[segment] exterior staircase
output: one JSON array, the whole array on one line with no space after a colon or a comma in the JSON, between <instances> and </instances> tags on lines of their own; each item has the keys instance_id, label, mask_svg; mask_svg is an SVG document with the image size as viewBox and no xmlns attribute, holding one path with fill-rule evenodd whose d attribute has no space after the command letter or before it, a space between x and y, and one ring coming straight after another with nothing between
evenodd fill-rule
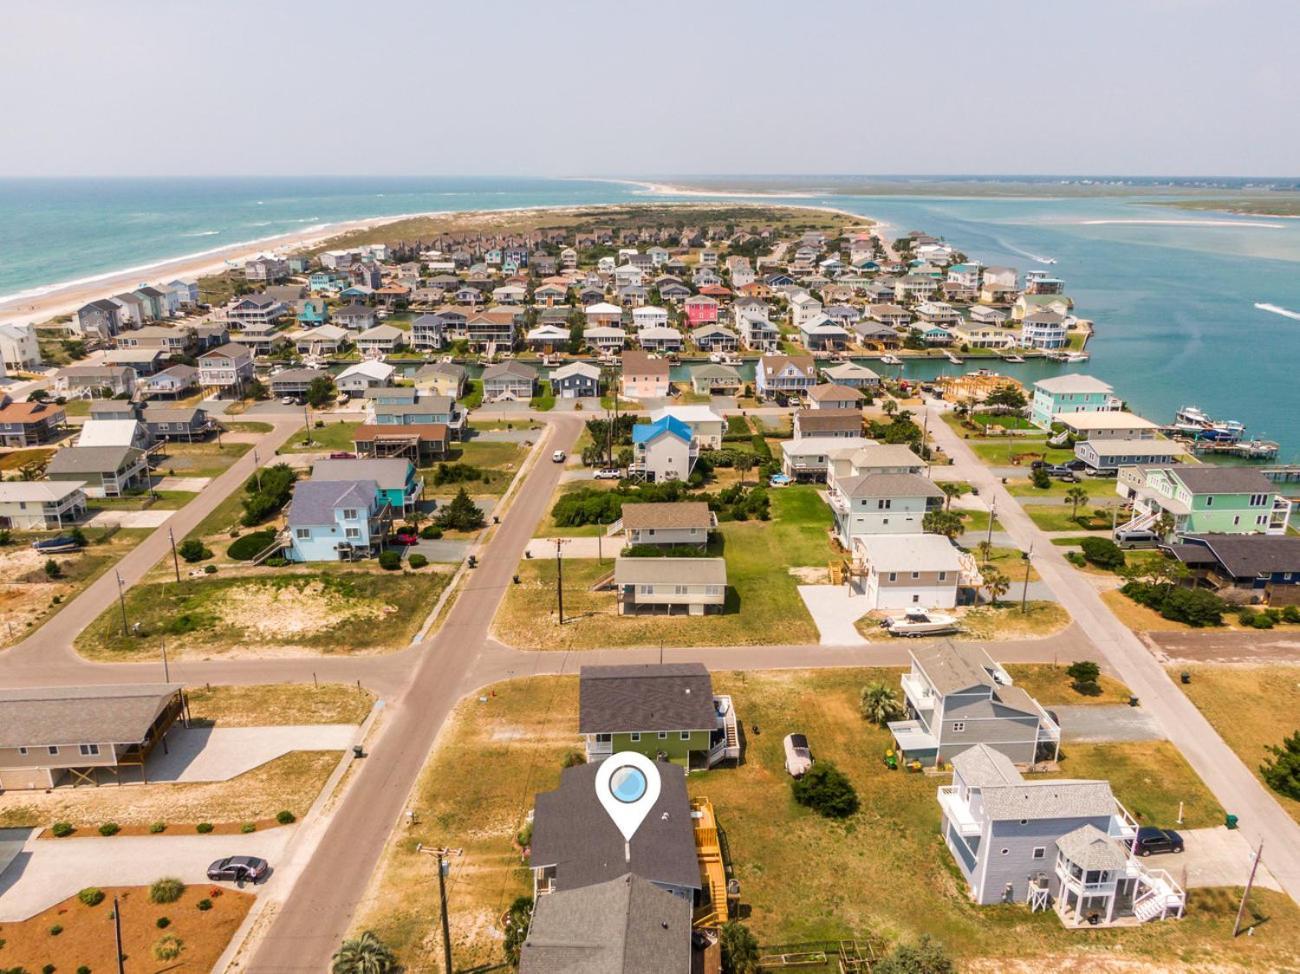
<instances>
[{"instance_id":1,"label":"exterior staircase","mask_svg":"<svg viewBox=\"0 0 1300 974\"><path fill-rule=\"evenodd\" d=\"M1159 519L1161 512L1157 510L1136 516L1116 528L1114 533L1116 540L1123 540L1132 533L1150 530Z\"/></svg>"},{"instance_id":2,"label":"exterior staircase","mask_svg":"<svg viewBox=\"0 0 1300 974\"><path fill-rule=\"evenodd\" d=\"M256 566L261 564L278 552L282 551L289 544L289 537L287 531L280 531L269 545L261 551L251 560L251 564Z\"/></svg>"},{"instance_id":3,"label":"exterior staircase","mask_svg":"<svg viewBox=\"0 0 1300 974\"><path fill-rule=\"evenodd\" d=\"M1134 900L1132 911L1135 918L1143 923L1156 919L1163 919L1172 913L1175 917L1181 917L1185 908L1186 894L1176 881L1164 870L1149 870L1139 867L1137 882L1138 894Z\"/></svg>"}]
</instances>

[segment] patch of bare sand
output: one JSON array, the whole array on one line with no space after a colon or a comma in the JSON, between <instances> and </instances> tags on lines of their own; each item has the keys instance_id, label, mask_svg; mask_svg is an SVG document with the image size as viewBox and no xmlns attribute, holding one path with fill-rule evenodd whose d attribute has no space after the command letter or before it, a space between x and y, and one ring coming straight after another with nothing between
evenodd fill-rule
<instances>
[{"instance_id":1,"label":"patch of bare sand","mask_svg":"<svg viewBox=\"0 0 1300 974\"><path fill-rule=\"evenodd\" d=\"M830 583L829 569L815 566L792 566L787 568L788 573L804 585L824 585Z\"/></svg>"},{"instance_id":2,"label":"patch of bare sand","mask_svg":"<svg viewBox=\"0 0 1300 974\"><path fill-rule=\"evenodd\" d=\"M227 622L253 636L281 638L288 636L310 636L345 624L380 621L398 610L395 606L375 601L354 601L332 592L319 580L311 580L302 585L251 585L232 588L220 595L216 601L217 612Z\"/></svg>"}]
</instances>

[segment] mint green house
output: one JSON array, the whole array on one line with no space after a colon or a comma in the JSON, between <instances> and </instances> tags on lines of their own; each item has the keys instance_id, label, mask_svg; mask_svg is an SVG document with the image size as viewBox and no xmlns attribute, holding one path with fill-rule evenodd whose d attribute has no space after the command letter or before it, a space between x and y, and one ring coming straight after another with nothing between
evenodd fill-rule
<instances>
[{"instance_id":1,"label":"mint green house","mask_svg":"<svg viewBox=\"0 0 1300 974\"><path fill-rule=\"evenodd\" d=\"M701 664L648 664L644 665L583 666L580 671L579 733L583 736L588 762L597 762L614 753L632 750L649 758L669 761L688 770L708 768L726 759L740 759L738 725L729 695L714 696L708 670Z\"/></svg>"},{"instance_id":2,"label":"mint green house","mask_svg":"<svg viewBox=\"0 0 1300 974\"><path fill-rule=\"evenodd\" d=\"M1175 536L1214 534L1285 534L1292 506L1290 501L1276 493L1274 483L1257 470L1243 467L1220 467L1207 464L1173 464L1167 465L1120 467L1116 491L1133 505L1133 517L1116 529L1116 536L1122 541L1136 532L1158 532L1158 525L1163 514L1171 519Z\"/></svg>"},{"instance_id":3,"label":"mint green house","mask_svg":"<svg viewBox=\"0 0 1300 974\"><path fill-rule=\"evenodd\" d=\"M1034 383L1029 419L1037 426L1044 429L1050 428L1058 415L1064 413L1119 411L1123 403L1113 395L1112 386L1094 377L1082 374L1064 374L1043 379Z\"/></svg>"}]
</instances>

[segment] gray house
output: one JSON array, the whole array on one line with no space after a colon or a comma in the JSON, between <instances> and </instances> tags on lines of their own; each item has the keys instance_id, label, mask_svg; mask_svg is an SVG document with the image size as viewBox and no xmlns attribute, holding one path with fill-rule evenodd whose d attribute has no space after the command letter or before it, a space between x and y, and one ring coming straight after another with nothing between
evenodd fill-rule
<instances>
[{"instance_id":1,"label":"gray house","mask_svg":"<svg viewBox=\"0 0 1300 974\"><path fill-rule=\"evenodd\" d=\"M719 557L618 557L615 564L614 583L618 593L618 612L625 615L654 613L699 615L724 611L727 583L726 559Z\"/></svg>"},{"instance_id":2,"label":"gray house","mask_svg":"<svg viewBox=\"0 0 1300 974\"><path fill-rule=\"evenodd\" d=\"M600 396L600 369L596 366L583 362L574 362L556 369L551 376L552 389L557 397L568 399Z\"/></svg>"},{"instance_id":3,"label":"gray house","mask_svg":"<svg viewBox=\"0 0 1300 974\"><path fill-rule=\"evenodd\" d=\"M204 409L197 407L171 407L149 403L142 411L141 419L153 440L183 440L189 442L204 438L216 429L216 425Z\"/></svg>"},{"instance_id":4,"label":"gray house","mask_svg":"<svg viewBox=\"0 0 1300 974\"><path fill-rule=\"evenodd\" d=\"M84 482L84 491L87 497L108 497L119 496L130 490L146 486L149 472L146 452L131 446L74 446L61 449L55 453L46 470L46 480Z\"/></svg>"},{"instance_id":5,"label":"gray house","mask_svg":"<svg viewBox=\"0 0 1300 974\"><path fill-rule=\"evenodd\" d=\"M675 502L629 503L623 506L620 520L611 526L611 533L621 533L627 545L706 546L710 532L717 529L717 517L702 500Z\"/></svg>"},{"instance_id":6,"label":"gray house","mask_svg":"<svg viewBox=\"0 0 1300 974\"><path fill-rule=\"evenodd\" d=\"M1055 720L1024 690L1013 685L1010 675L981 648L968 644L941 643L911 651L911 670L901 678L910 719L888 724L904 760L930 765L950 760L978 743L996 750L1014 764L1029 765L1041 760L1055 759L1059 751L1060 729Z\"/></svg>"},{"instance_id":7,"label":"gray house","mask_svg":"<svg viewBox=\"0 0 1300 974\"><path fill-rule=\"evenodd\" d=\"M942 835L968 885L971 898L979 904L1026 902L1034 912L1053 905L1065 926L1105 924L1130 917L1140 921L1182 915L1186 894L1165 870L1146 870L1131 854L1139 826L1102 780L1025 779L1006 756L981 743L955 757L953 784L938 788Z\"/></svg>"},{"instance_id":8,"label":"gray house","mask_svg":"<svg viewBox=\"0 0 1300 974\"><path fill-rule=\"evenodd\" d=\"M77 313L74 333L84 337L106 340L116 336L121 329L121 307L109 299L100 299L82 306Z\"/></svg>"},{"instance_id":9,"label":"gray house","mask_svg":"<svg viewBox=\"0 0 1300 974\"><path fill-rule=\"evenodd\" d=\"M532 397L537 377L536 369L526 364L512 361L486 367L483 373L484 401L527 400Z\"/></svg>"}]
</instances>

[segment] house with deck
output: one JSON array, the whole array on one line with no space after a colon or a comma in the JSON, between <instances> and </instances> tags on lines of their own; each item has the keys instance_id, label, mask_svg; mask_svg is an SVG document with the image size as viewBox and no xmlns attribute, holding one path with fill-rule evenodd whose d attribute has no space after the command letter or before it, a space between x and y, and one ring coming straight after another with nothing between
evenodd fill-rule
<instances>
[{"instance_id":1,"label":"house with deck","mask_svg":"<svg viewBox=\"0 0 1300 974\"><path fill-rule=\"evenodd\" d=\"M82 520L86 513L86 495L82 489L83 484L76 481L12 481L0 483L0 529L26 531L58 530Z\"/></svg>"},{"instance_id":2,"label":"house with deck","mask_svg":"<svg viewBox=\"0 0 1300 974\"><path fill-rule=\"evenodd\" d=\"M795 440L807 437L861 437L863 430L863 416L861 410L856 408L815 408L798 410L793 416L793 432Z\"/></svg>"},{"instance_id":3,"label":"house with deck","mask_svg":"<svg viewBox=\"0 0 1300 974\"><path fill-rule=\"evenodd\" d=\"M378 360L368 360L351 365L335 377L335 384L338 390L353 395L364 394L366 390L391 385L396 370L394 366Z\"/></svg>"},{"instance_id":4,"label":"house with deck","mask_svg":"<svg viewBox=\"0 0 1300 974\"><path fill-rule=\"evenodd\" d=\"M238 396L254 377L255 369L252 353L246 348L232 342L203 352L198 359L198 378L200 386L214 390L221 394Z\"/></svg>"},{"instance_id":5,"label":"house with deck","mask_svg":"<svg viewBox=\"0 0 1300 974\"><path fill-rule=\"evenodd\" d=\"M1140 439L1126 438L1091 438L1076 442L1074 451L1076 458L1086 464L1089 472L1104 475L1117 474L1119 468L1138 465L1166 465L1179 463L1186 458L1189 450L1179 442L1161 437Z\"/></svg>"},{"instance_id":6,"label":"house with deck","mask_svg":"<svg viewBox=\"0 0 1300 974\"><path fill-rule=\"evenodd\" d=\"M781 395L801 395L817 384L816 361L810 356L769 355L761 356L755 370L755 393L758 398L765 399Z\"/></svg>"},{"instance_id":7,"label":"house with deck","mask_svg":"<svg viewBox=\"0 0 1300 974\"><path fill-rule=\"evenodd\" d=\"M572 362L552 371L550 380L554 394L561 399L594 398L600 396L601 369L588 362Z\"/></svg>"},{"instance_id":8,"label":"house with deck","mask_svg":"<svg viewBox=\"0 0 1300 974\"><path fill-rule=\"evenodd\" d=\"M447 363L435 363L423 366L415 373L413 380L416 388L430 391L437 395L458 399L464 392L466 381L466 371L464 366L449 362Z\"/></svg>"},{"instance_id":9,"label":"house with deck","mask_svg":"<svg viewBox=\"0 0 1300 974\"><path fill-rule=\"evenodd\" d=\"M1123 404L1113 393L1113 388L1107 383L1088 375L1077 373L1070 373L1041 379L1034 383L1029 418L1037 426L1047 430L1056 420L1057 415L1062 413L1119 411Z\"/></svg>"},{"instance_id":10,"label":"house with deck","mask_svg":"<svg viewBox=\"0 0 1300 974\"><path fill-rule=\"evenodd\" d=\"M703 547L707 545L710 533L717 530L717 517L704 501L680 501L676 502L651 502L627 503L623 505L620 518L608 530L609 534L621 536L627 546L654 545L668 547L690 546Z\"/></svg>"},{"instance_id":11,"label":"house with deck","mask_svg":"<svg viewBox=\"0 0 1300 974\"><path fill-rule=\"evenodd\" d=\"M58 439L62 434L66 419L65 409L56 403L33 400L18 402L12 400L6 395L0 394L0 445L19 448L43 444Z\"/></svg>"},{"instance_id":12,"label":"house with deck","mask_svg":"<svg viewBox=\"0 0 1300 974\"><path fill-rule=\"evenodd\" d=\"M633 460L628 469L629 476L657 483L674 480L686 480L693 470L699 455L699 447L688 424L672 415L664 415L651 423L638 423L632 427Z\"/></svg>"},{"instance_id":13,"label":"house with deck","mask_svg":"<svg viewBox=\"0 0 1300 974\"><path fill-rule=\"evenodd\" d=\"M511 361L488 366L482 375L484 402L513 401L527 401L533 396L537 381L538 373L534 367L520 362Z\"/></svg>"},{"instance_id":14,"label":"house with deck","mask_svg":"<svg viewBox=\"0 0 1300 974\"><path fill-rule=\"evenodd\" d=\"M1117 493L1132 505L1132 518L1115 530L1120 539L1139 531L1158 531L1161 519L1167 517L1174 536L1209 534L1250 534L1283 535L1287 533L1293 502L1277 491L1275 484L1257 469L1192 463L1121 467L1117 479Z\"/></svg>"},{"instance_id":15,"label":"house with deck","mask_svg":"<svg viewBox=\"0 0 1300 974\"><path fill-rule=\"evenodd\" d=\"M975 559L959 549L942 534L854 534L850 548L848 581L853 594L865 596L866 611L923 608L952 609L957 603L961 589L972 593L981 582Z\"/></svg>"},{"instance_id":16,"label":"house with deck","mask_svg":"<svg viewBox=\"0 0 1300 974\"><path fill-rule=\"evenodd\" d=\"M134 446L118 445L114 446L72 446L58 450L51 459L45 471L46 480L55 481L73 481L81 483L87 497L115 497L148 486L149 468L145 451Z\"/></svg>"},{"instance_id":17,"label":"house with deck","mask_svg":"<svg viewBox=\"0 0 1300 974\"><path fill-rule=\"evenodd\" d=\"M896 534L901 535L922 533L925 514L942 509L946 496L932 480L916 472L891 472L865 468L860 474L837 474L828 478L827 498L834 518L834 534L845 549L851 549L854 538L864 535Z\"/></svg>"},{"instance_id":18,"label":"house with deck","mask_svg":"<svg viewBox=\"0 0 1300 974\"><path fill-rule=\"evenodd\" d=\"M1300 537L1289 535L1211 534L1185 536L1177 543L1166 546L1168 552L1190 570L1193 583L1204 586L1233 601L1247 601L1253 604L1264 603L1274 607L1300 604Z\"/></svg>"},{"instance_id":19,"label":"house with deck","mask_svg":"<svg viewBox=\"0 0 1300 974\"><path fill-rule=\"evenodd\" d=\"M613 580L617 595L618 614L623 615L652 614L683 615L702 615L723 611L726 599L727 579L726 560L720 557L617 557Z\"/></svg>"},{"instance_id":20,"label":"house with deck","mask_svg":"<svg viewBox=\"0 0 1300 974\"><path fill-rule=\"evenodd\" d=\"M198 388L198 368L186 365L173 365L141 380L140 385L145 396L159 396L173 398L179 398Z\"/></svg>"},{"instance_id":21,"label":"house with deck","mask_svg":"<svg viewBox=\"0 0 1300 974\"><path fill-rule=\"evenodd\" d=\"M312 468L311 482L341 482L372 481L376 484L379 506L387 506L396 512L407 514L416 508L423 492L424 483L415 466L408 458L387 458L326 459L318 461Z\"/></svg>"},{"instance_id":22,"label":"house with deck","mask_svg":"<svg viewBox=\"0 0 1300 974\"><path fill-rule=\"evenodd\" d=\"M642 351L624 351L621 356L622 372L621 381L623 398L641 400L666 398L670 393L670 366L667 360L653 357Z\"/></svg>"},{"instance_id":23,"label":"house with deck","mask_svg":"<svg viewBox=\"0 0 1300 974\"><path fill-rule=\"evenodd\" d=\"M880 376L872 369L854 362L845 362L821 368L822 377L829 383L842 387L859 390L867 396L880 387Z\"/></svg>"},{"instance_id":24,"label":"house with deck","mask_svg":"<svg viewBox=\"0 0 1300 974\"><path fill-rule=\"evenodd\" d=\"M782 473L798 481L825 481L831 463L837 459L845 461L860 449L875 442L862 436L850 437L838 437L807 436L797 439L782 440L780 444L782 459Z\"/></svg>"},{"instance_id":25,"label":"house with deck","mask_svg":"<svg viewBox=\"0 0 1300 974\"><path fill-rule=\"evenodd\" d=\"M710 394L735 395L744 387L744 381L739 372L733 367L720 364L711 363L691 369L691 383L693 391L698 394Z\"/></svg>"},{"instance_id":26,"label":"house with deck","mask_svg":"<svg viewBox=\"0 0 1300 974\"><path fill-rule=\"evenodd\" d=\"M374 480L326 481L307 480L295 484L287 516L285 558L294 562L349 561L370 556L381 549L392 521L392 508L382 498L378 486Z\"/></svg>"},{"instance_id":27,"label":"house with deck","mask_svg":"<svg viewBox=\"0 0 1300 974\"><path fill-rule=\"evenodd\" d=\"M727 423L725 418L707 405L683 405L681 406L670 406L651 412L650 419L652 423L670 415L688 426L695 442L701 449L721 449Z\"/></svg>"}]
</instances>

